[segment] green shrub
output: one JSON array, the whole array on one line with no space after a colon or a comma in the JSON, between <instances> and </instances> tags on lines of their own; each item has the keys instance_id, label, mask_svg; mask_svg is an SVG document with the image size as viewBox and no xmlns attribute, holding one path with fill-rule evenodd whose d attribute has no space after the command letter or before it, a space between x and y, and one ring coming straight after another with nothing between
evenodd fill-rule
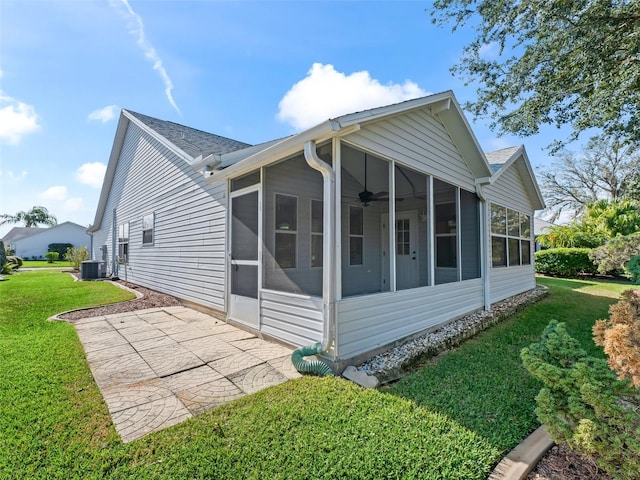
<instances>
[{"instance_id":1,"label":"green shrub","mask_svg":"<svg viewBox=\"0 0 640 480\"><path fill-rule=\"evenodd\" d=\"M50 251L45 254L46 260L47 258L48 263L53 263L59 259L59 253L57 252Z\"/></svg>"},{"instance_id":2,"label":"green shrub","mask_svg":"<svg viewBox=\"0 0 640 480\"><path fill-rule=\"evenodd\" d=\"M0 242L0 273L7 273L9 272L4 272L5 267L7 263L7 254L5 248L4 243L1 239Z\"/></svg>"},{"instance_id":3,"label":"green shrub","mask_svg":"<svg viewBox=\"0 0 640 480\"><path fill-rule=\"evenodd\" d=\"M598 266L598 272L605 274L610 273L614 274L624 272L625 265L633 256L640 255L640 233L630 235L615 237L611 239L603 246L592 250L589 256L594 263Z\"/></svg>"},{"instance_id":4,"label":"green shrub","mask_svg":"<svg viewBox=\"0 0 640 480\"><path fill-rule=\"evenodd\" d=\"M537 379L543 382L544 386L536 398L537 405L536 414L554 440L559 443L565 443L571 448L596 461L600 467L614 478L627 480L636 479L640 468L640 418L637 411L640 407L640 391L630 386L629 381L619 381L604 359L590 357L567 332L564 324L553 319L545 329L540 342L522 350L521 357L525 367Z\"/></svg>"},{"instance_id":5,"label":"green shrub","mask_svg":"<svg viewBox=\"0 0 640 480\"><path fill-rule=\"evenodd\" d=\"M572 277L581 274L595 274L597 271L596 267L589 257L591 249L585 248L554 248L535 252L535 272L540 273L568 277Z\"/></svg>"},{"instance_id":6,"label":"green shrub","mask_svg":"<svg viewBox=\"0 0 640 480\"><path fill-rule=\"evenodd\" d=\"M23 263L23 262L22 258L17 256L11 255L12 256L7 256L6 259L7 263L13 264L15 269L22 267Z\"/></svg>"},{"instance_id":7,"label":"green shrub","mask_svg":"<svg viewBox=\"0 0 640 480\"><path fill-rule=\"evenodd\" d=\"M626 269L630 275L631 281L635 284L640 284L640 255L636 255L630 259L627 265Z\"/></svg>"},{"instance_id":8,"label":"green shrub","mask_svg":"<svg viewBox=\"0 0 640 480\"><path fill-rule=\"evenodd\" d=\"M70 262L70 263L75 270L79 270L82 262L89 259L89 253L87 247L83 246L81 247L74 247L68 248L65 255L65 259Z\"/></svg>"},{"instance_id":9,"label":"green shrub","mask_svg":"<svg viewBox=\"0 0 640 480\"><path fill-rule=\"evenodd\" d=\"M66 253L68 248L72 248L74 246L70 243L53 243L48 245L48 252L57 252L59 255L58 259L63 259L65 254Z\"/></svg>"}]
</instances>

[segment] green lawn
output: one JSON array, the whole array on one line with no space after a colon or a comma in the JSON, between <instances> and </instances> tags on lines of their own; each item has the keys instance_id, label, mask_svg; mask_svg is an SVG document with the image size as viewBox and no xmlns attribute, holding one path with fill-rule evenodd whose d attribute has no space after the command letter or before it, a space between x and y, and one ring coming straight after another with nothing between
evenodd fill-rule
<instances>
[{"instance_id":1,"label":"green lawn","mask_svg":"<svg viewBox=\"0 0 640 480\"><path fill-rule=\"evenodd\" d=\"M71 268L70 262L63 260L57 261L50 263L46 260L23 260L22 268L55 268L60 267Z\"/></svg>"},{"instance_id":2,"label":"green lawn","mask_svg":"<svg viewBox=\"0 0 640 480\"><path fill-rule=\"evenodd\" d=\"M624 287L602 287L598 282L540 279L553 288L553 297L531 307L513 319L490 330L384 391L364 390L342 379L307 377L270 388L124 446L114 431L105 405L92 378L72 325L45 321L48 316L63 310L122 299L127 293L101 282L73 282L70 276L58 272L42 271L16 274L0 284L0 470L0 478L83 478L310 478L389 478L484 479L506 450L520 441L537 425L531 413L537 386L529 381L518 360L519 348L535 340L551 317L568 321L572 332L588 343L592 321L605 315L612 298L593 295L593 291L620 292Z\"/></svg>"}]
</instances>

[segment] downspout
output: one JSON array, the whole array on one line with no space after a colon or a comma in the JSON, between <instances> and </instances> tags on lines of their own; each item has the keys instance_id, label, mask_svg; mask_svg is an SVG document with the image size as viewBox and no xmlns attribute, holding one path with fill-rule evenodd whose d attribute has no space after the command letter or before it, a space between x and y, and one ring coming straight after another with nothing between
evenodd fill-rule
<instances>
[{"instance_id":1,"label":"downspout","mask_svg":"<svg viewBox=\"0 0 640 480\"><path fill-rule=\"evenodd\" d=\"M293 352L291 359L294 366L298 371L306 373L317 373L321 375L332 375L333 373L329 366L320 360L308 361L303 357L317 354L327 350L330 346L333 323L335 317L334 278L334 266L335 248L333 240L334 236L335 200L335 172L331 166L317 156L315 140L305 141L304 150L305 159L310 167L322 173L323 177L323 292L323 334L321 342L299 348Z\"/></svg>"},{"instance_id":2,"label":"downspout","mask_svg":"<svg viewBox=\"0 0 640 480\"><path fill-rule=\"evenodd\" d=\"M117 277L118 273L117 268L116 254L118 229L117 222L117 212L114 207L112 218L112 246L111 253L112 259L111 277Z\"/></svg>"},{"instance_id":3,"label":"downspout","mask_svg":"<svg viewBox=\"0 0 640 480\"><path fill-rule=\"evenodd\" d=\"M480 247L482 252L481 259L481 267L483 274L483 279L484 307L485 311L491 311L490 278L488 255L489 253L489 244L487 236L487 224L488 220L487 213L487 202L484 193L483 186L489 183L488 179L484 178L480 179L477 179L475 185L476 189L476 193L480 200L480 237L481 243Z\"/></svg>"}]
</instances>

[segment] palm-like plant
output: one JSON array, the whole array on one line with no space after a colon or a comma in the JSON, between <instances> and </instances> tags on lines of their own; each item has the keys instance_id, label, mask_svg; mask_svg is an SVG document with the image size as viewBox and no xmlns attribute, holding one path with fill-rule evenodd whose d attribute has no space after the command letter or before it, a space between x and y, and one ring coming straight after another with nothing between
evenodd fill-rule
<instances>
[{"instance_id":1,"label":"palm-like plant","mask_svg":"<svg viewBox=\"0 0 640 480\"><path fill-rule=\"evenodd\" d=\"M34 227L41 225L53 226L57 225L57 221L56 217L48 212L47 208L40 206L34 206L28 211L19 211L14 215L4 214L0 214L0 226L2 225L14 223L23 223L25 227Z\"/></svg>"}]
</instances>

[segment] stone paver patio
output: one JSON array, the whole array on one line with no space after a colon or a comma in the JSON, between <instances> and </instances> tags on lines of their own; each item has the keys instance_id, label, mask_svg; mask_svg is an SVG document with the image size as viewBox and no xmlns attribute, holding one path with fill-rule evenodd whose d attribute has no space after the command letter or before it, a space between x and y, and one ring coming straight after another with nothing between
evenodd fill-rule
<instances>
[{"instance_id":1,"label":"stone paver patio","mask_svg":"<svg viewBox=\"0 0 640 480\"><path fill-rule=\"evenodd\" d=\"M300 376L289 360L293 349L260 339L253 335L206 314L182 306L157 308L78 320L73 322L84 347L89 365L106 403L117 431L125 443L178 423L230 401Z\"/></svg>"}]
</instances>

